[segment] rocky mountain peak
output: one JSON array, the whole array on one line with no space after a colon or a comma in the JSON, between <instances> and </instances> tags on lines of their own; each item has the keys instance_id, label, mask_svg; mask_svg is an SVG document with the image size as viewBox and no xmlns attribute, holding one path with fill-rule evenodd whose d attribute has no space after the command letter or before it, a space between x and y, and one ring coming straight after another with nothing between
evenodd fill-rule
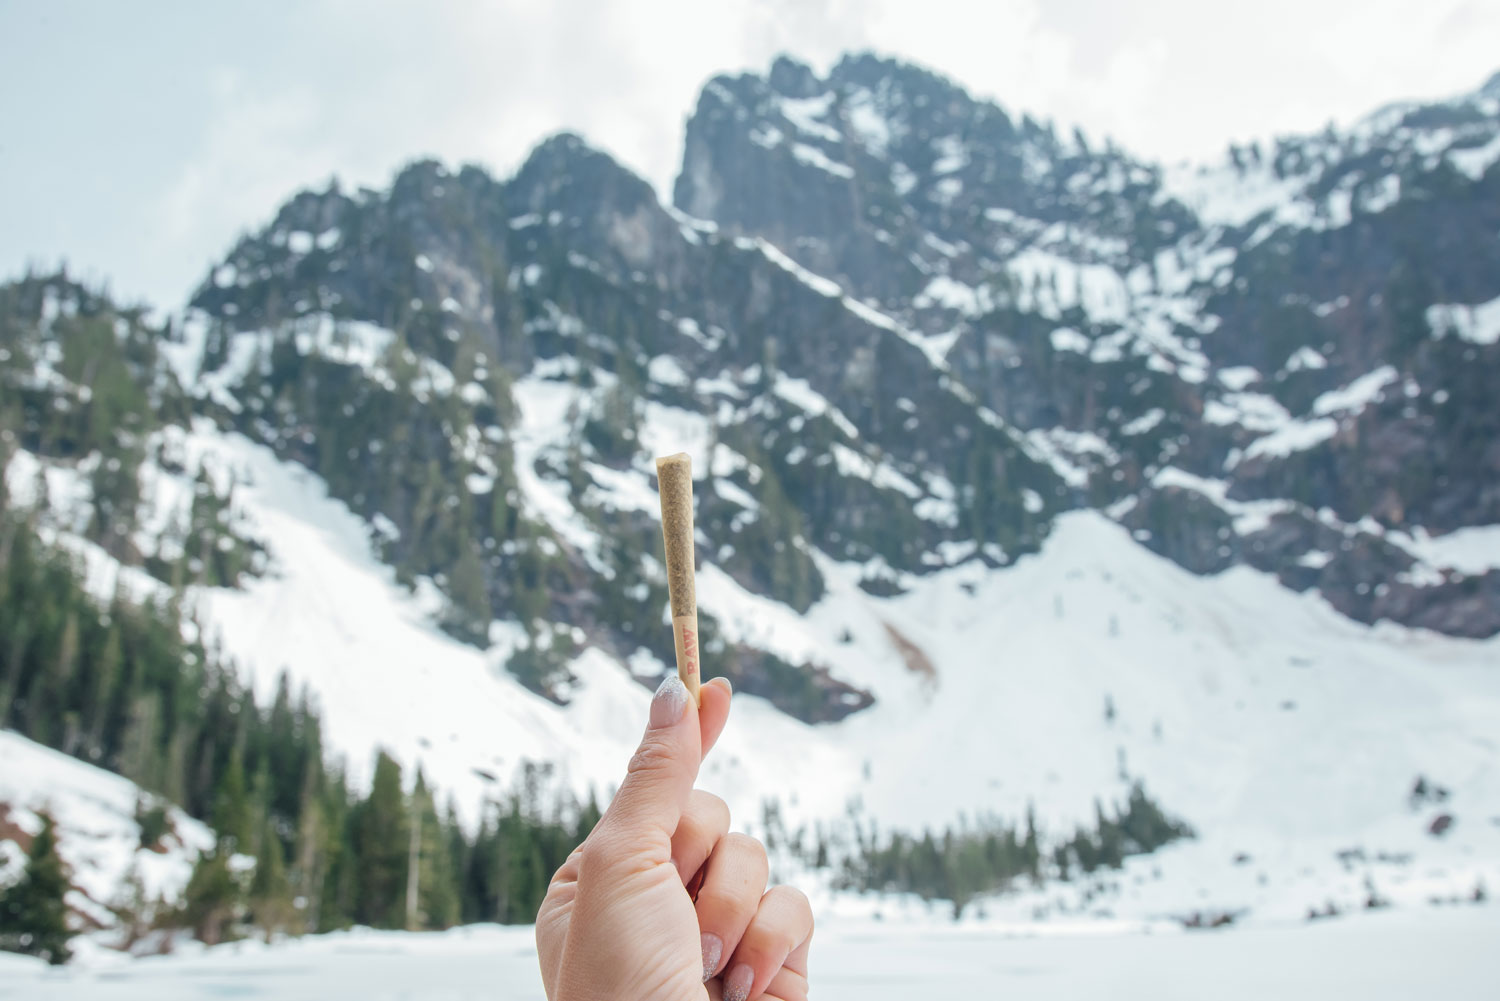
<instances>
[{"instance_id":1,"label":"rocky mountain peak","mask_svg":"<svg viewBox=\"0 0 1500 1001\"><path fill-rule=\"evenodd\" d=\"M774 60L767 77L767 82L773 90L784 95L797 98L811 98L816 96L821 86L821 82L814 71L807 65L787 55L781 55Z\"/></svg>"},{"instance_id":2,"label":"rocky mountain peak","mask_svg":"<svg viewBox=\"0 0 1500 1001\"><path fill-rule=\"evenodd\" d=\"M657 207L657 200L649 184L620 164L608 154L594 147L576 134L564 132L550 137L537 146L508 185L509 199L513 211L542 213L556 210L585 212L591 207L606 206L629 215L644 205Z\"/></svg>"},{"instance_id":3,"label":"rocky mountain peak","mask_svg":"<svg viewBox=\"0 0 1500 1001\"><path fill-rule=\"evenodd\" d=\"M1483 345L1435 342L1433 320L1461 303L1484 304L1500 292L1491 212L1500 107L1483 97L1387 108L1349 129L1232 148L1221 165L1168 170L1082 135L1013 116L935 74L874 55L845 57L824 79L795 63L709 83L688 128L676 204L733 232L757 238L930 338L935 356L989 408L1024 434L1094 503L1117 509L1145 543L1204 573L1248 559L1299 587L1318 586L1351 615L1422 621L1486 634L1500 627L1495 616L1464 619L1431 611L1457 595L1444 585L1412 589L1410 565L1424 560L1385 534L1491 523L1483 491L1454 464L1461 453L1482 467L1479 438L1450 439L1420 405L1430 392L1451 401L1456 358L1493 365ZM1373 438L1408 461L1414 447L1441 458L1428 487L1398 478L1357 443ZM1317 510L1332 510L1370 558L1321 554ZM1432 270L1441 246L1464 248L1439 283ZM1244 504L1283 505L1272 526L1245 515ZM1475 502L1436 504L1457 489Z\"/></svg>"}]
</instances>

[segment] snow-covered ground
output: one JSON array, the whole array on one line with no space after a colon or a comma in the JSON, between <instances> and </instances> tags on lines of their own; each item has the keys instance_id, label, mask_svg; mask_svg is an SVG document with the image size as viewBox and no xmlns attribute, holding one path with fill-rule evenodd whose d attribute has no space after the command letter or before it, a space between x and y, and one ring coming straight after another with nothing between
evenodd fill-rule
<instances>
[{"instance_id":1,"label":"snow-covered ground","mask_svg":"<svg viewBox=\"0 0 1500 1001\"><path fill-rule=\"evenodd\" d=\"M1272 924L1227 932L1137 931L1117 934L1091 926L1046 930L1000 926L834 922L819 927L811 959L812 996L829 1001L882 1001L916 996L1051 1001L1216 999L1244 1001L1358 998L1367 1001L1435 996L1454 1001L1495 997L1494 944L1500 937L1500 906L1397 910L1310 925ZM184 1001L217 997L282 1001L539 1001L544 997L536 968L531 929L473 926L442 934L362 932L309 938L268 948L251 942L144 960L89 955L73 968L52 971L36 961L0 954L0 998L33 1001Z\"/></svg>"}]
</instances>

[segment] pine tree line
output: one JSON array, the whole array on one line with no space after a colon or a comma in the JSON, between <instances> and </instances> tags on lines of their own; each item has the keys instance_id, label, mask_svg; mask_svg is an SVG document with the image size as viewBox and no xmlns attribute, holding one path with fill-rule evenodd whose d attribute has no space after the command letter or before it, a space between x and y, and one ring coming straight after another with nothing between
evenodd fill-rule
<instances>
[{"instance_id":1,"label":"pine tree line","mask_svg":"<svg viewBox=\"0 0 1500 1001\"><path fill-rule=\"evenodd\" d=\"M1050 842L1039 830L1032 808L1021 823L990 817L918 835L898 830L882 832L853 809L846 826L787 832L777 804L768 804L763 812L764 838L771 851L781 850L813 869L833 869L835 887L861 892L912 893L925 900L951 901L956 919L975 897L1005 892L1022 879L1039 886L1051 879L1067 881L1106 869L1119 869L1130 855L1147 854L1175 840L1194 836L1191 827L1168 816L1137 781L1132 786L1124 804L1109 812L1096 799L1094 824L1077 827L1072 834Z\"/></svg>"},{"instance_id":2,"label":"pine tree line","mask_svg":"<svg viewBox=\"0 0 1500 1001\"><path fill-rule=\"evenodd\" d=\"M383 752L378 755L369 792L356 791L323 748L319 716L305 694L296 694L284 675L269 706L258 705L231 665L203 643L184 638L183 616L175 601L135 603L120 592L103 604L85 590L81 569L66 552L42 542L24 512L7 511L0 502L0 723L31 739L124 775L163 799L141 804L142 847L155 847L172 832L162 801L174 802L215 829L216 845L198 859L179 908L140 899L125 907L122 924L143 933L154 927L188 927L204 942L223 941L253 926L266 934L324 931L361 924L384 928L445 928L461 921L527 922L533 918L550 875L598 819L598 807L563 796L544 802L545 780L539 773L489 807L477 830L465 830L451 804L442 805L419 773L407 788L400 765ZM34 914L38 890L31 879L24 891L28 903L16 913ZM20 949L29 944L1 930L0 941ZM32 921L22 916L0 930Z\"/></svg>"},{"instance_id":3,"label":"pine tree line","mask_svg":"<svg viewBox=\"0 0 1500 1001\"><path fill-rule=\"evenodd\" d=\"M489 804L476 831L464 828L452 803L442 807L420 771L407 791L400 764L384 752L378 752L369 793L354 794L338 772L324 772L322 790L308 786L294 820L266 808L264 800L230 775L213 812L218 844L196 863L179 908L166 914L166 924L190 928L197 939L214 944L254 930L269 940L276 935L331 931L358 925L387 929L434 930L471 922L527 923L533 921L551 875L597 821L600 812L592 801L581 806L565 796L546 808L531 777L502 799ZM253 869L243 863L246 854L253 858Z\"/></svg>"}]
</instances>

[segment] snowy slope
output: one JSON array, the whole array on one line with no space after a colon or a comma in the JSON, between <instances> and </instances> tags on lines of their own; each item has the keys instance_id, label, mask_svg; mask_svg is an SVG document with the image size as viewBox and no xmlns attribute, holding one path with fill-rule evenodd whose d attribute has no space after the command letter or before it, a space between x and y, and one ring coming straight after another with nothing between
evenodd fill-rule
<instances>
[{"instance_id":1,"label":"snowy slope","mask_svg":"<svg viewBox=\"0 0 1500 1001\"><path fill-rule=\"evenodd\" d=\"M189 453L232 471L239 479L242 508L271 547L271 571L242 590L214 589L195 596L204 627L247 672L262 699L268 698L282 669L297 686L308 685L322 708L326 742L345 759L356 782L368 774L375 748L382 746L409 765L420 765L437 787L454 796L463 814L473 822L485 798L504 792L523 761L555 764L563 782L579 792L609 796L644 722L650 693L622 666L597 651L586 651L575 665L583 692L564 708L524 689L503 667L508 639L483 652L450 638L434 625L423 602L395 584L392 573L372 554L367 527L341 504L328 498L322 480L241 437L200 426L188 439ZM761 733L782 734L784 747L797 748L808 728L763 705L750 705L745 712ZM803 755L791 749L782 761L748 764L739 771L760 790L770 788L773 775Z\"/></svg>"},{"instance_id":2,"label":"snowy slope","mask_svg":"<svg viewBox=\"0 0 1500 1001\"><path fill-rule=\"evenodd\" d=\"M23 869L26 855L18 841L5 838L4 830L13 826L30 838L41 829L40 812L50 812L57 826L59 852L71 870L74 889L67 902L89 921L105 928L115 924L107 906L117 901L126 877L133 872L139 877L147 900L175 901L186 883L197 853L213 846L212 832L174 807L168 808L169 830L155 851L140 847L140 827L134 818L138 801L157 802L128 780L42 746L8 731L0 731L0 882L7 883Z\"/></svg>"},{"instance_id":3,"label":"snowy slope","mask_svg":"<svg viewBox=\"0 0 1500 1001\"><path fill-rule=\"evenodd\" d=\"M1098 512L1063 517L1041 553L1000 571L970 564L916 580L900 598L873 598L856 585L865 568L821 560L830 593L805 616L744 590L710 563L701 568L702 602L732 638L748 637L793 659L823 663L876 693L876 706L837 724L809 727L745 696L703 782L730 801L740 826L755 828L762 802L778 798L791 822L836 821L855 800L870 819L909 830L989 814L1016 819L1033 803L1044 831L1060 835L1092 817L1095 799L1119 800L1135 778L1202 837L1161 857L1169 878L1131 891L1117 909L1150 917L1205 906L1296 916L1329 900L1357 904L1370 866L1350 867L1339 852L1406 860L1375 867L1384 892L1466 894L1481 879L1500 884L1500 830L1491 821L1500 792L1493 737L1500 714L1497 642L1466 641L1390 626L1364 627L1246 567L1204 579L1150 553ZM372 554L365 525L325 494L319 479L242 438L198 425L188 447L236 473L244 514L269 547L272 571L246 588L199 593L199 614L265 695L282 669L316 693L330 745L361 776L378 745L424 771L472 820L484 798L502 790L523 760L553 763L565 784L607 796L639 734L649 693L630 673L655 674L662 666L640 653L627 666L594 649L579 655L572 702L563 708L525 691L500 666L507 639L484 653L449 639ZM1444 804L1408 804L1407 794L1419 774L1450 792ZM1425 832L1441 811L1458 821L1441 840ZM626 496L646 490L645 472L620 473ZM910 671L908 644L931 661L933 676Z\"/></svg>"}]
</instances>

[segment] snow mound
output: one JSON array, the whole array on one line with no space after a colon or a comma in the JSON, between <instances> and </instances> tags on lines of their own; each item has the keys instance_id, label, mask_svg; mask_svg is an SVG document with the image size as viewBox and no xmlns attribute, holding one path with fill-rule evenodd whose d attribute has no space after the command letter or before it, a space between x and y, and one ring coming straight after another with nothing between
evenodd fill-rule
<instances>
[{"instance_id":1,"label":"snow mound","mask_svg":"<svg viewBox=\"0 0 1500 1001\"><path fill-rule=\"evenodd\" d=\"M14 837L7 839L4 832L14 826L27 841L41 829L40 813L49 813L55 821L60 855L71 869L74 892L69 895L70 907L104 928L115 923L108 909L132 871L139 877L147 899L176 900L186 883L198 853L213 846L213 836L207 827L174 807L167 807L168 832L154 849L140 847L141 829L136 816L137 803L167 806L128 780L38 744L7 730L0 732L0 823L0 883L18 875L26 863L23 847Z\"/></svg>"}]
</instances>

